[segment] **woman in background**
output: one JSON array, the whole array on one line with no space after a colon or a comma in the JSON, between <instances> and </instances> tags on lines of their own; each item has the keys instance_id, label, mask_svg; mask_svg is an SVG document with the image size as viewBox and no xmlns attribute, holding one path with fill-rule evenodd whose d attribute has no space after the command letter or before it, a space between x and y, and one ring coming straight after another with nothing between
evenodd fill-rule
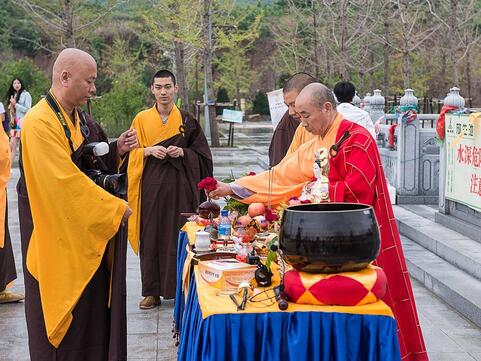
<instances>
[{"instance_id":1,"label":"woman in background","mask_svg":"<svg viewBox=\"0 0 481 361\"><path fill-rule=\"evenodd\" d=\"M20 136L21 124L25 115L32 105L32 99L30 93L26 90L22 81L18 78L14 78L6 95L10 116L11 127L10 136L11 161L13 162L19 144Z\"/></svg>"}]
</instances>

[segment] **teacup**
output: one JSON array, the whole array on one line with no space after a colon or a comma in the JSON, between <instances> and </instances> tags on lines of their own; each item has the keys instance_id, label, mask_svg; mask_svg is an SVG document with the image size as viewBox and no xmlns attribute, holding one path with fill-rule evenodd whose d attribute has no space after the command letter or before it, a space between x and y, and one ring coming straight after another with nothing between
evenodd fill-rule
<instances>
[{"instance_id":1,"label":"teacup","mask_svg":"<svg viewBox=\"0 0 481 361\"><path fill-rule=\"evenodd\" d=\"M203 231L197 231L195 234L195 249L202 252L211 250L210 249L210 244L211 244L210 240L210 236L209 232Z\"/></svg>"}]
</instances>

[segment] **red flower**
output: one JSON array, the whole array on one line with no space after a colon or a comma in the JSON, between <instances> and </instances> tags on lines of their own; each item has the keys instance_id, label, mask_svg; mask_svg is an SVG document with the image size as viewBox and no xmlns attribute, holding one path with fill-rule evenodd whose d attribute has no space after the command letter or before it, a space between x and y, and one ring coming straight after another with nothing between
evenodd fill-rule
<instances>
[{"instance_id":1,"label":"red flower","mask_svg":"<svg viewBox=\"0 0 481 361\"><path fill-rule=\"evenodd\" d=\"M313 182L317 181L317 179L314 175L311 179L311 182Z\"/></svg>"},{"instance_id":2,"label":"red flower","mask_svg":"<svg viewBox=\"0 0 481 361\"><path fill-rule=\"evenodd\" d=\"M301 203L304 204L308 204L312 203L310 200L306 199L307 200L302 200Z\"/></svg>"},{"instance_id":3,"label":"red flower","mask_svg":"<svg viewBox=\"0 0 481 361\"><path fill-rule=\"evenodd\" d=\"M279 216L276 212L269 208L268 207L265 211L265 217L268 222L272 222L277 221L279 220Z\"/></svg>"},{"instance_id":4,"label":"red flower","mask_svg":"<svg viewBox=\"0 0 481 361\"><path fill-rule=\"evenodd\" d=\"M292 196L294 197L289 198L288 201L289 202L292 200L296 201L299 200L298 197Z\"/></svg>"},{"instance_id":5,"label":"red flower","mask_svg":"<svg viewBox=\"0 0 481 361\"><path fill-rule=\"evenodd\" d=\"M216 189L217 187L217 181L215 178L211 177L206 177L198 183L198 189L201 190L212 191Z\"/></svg>"},{"instance_id":6,"label":"red flower","mask_svg":"<svg viewBox=\"0 0 481 361\"><path fill-rule=\"evenodd\" d=\"M247 174L248 176L252 176L256 175L256 173L252 171Z\"/></svg>"}]
</instances>

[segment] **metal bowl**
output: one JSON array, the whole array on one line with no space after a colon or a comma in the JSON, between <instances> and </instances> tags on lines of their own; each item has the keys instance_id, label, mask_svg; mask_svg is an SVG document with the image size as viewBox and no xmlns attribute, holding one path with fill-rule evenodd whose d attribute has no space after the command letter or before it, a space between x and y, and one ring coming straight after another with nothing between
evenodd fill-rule
<instances>
[{"instance_id":1,"label":"metal bowl","mask_svg":"<svg viewBox=\"0 0 481 361\"><path fill-rule=\"evenodd\" d=\"M279 245L285 261L299 271L311 273L334 273L360 270L364 268L378 256L380 245L380 239L378 227L373 208L369 205L353 203L322 203L320 204L305 204L288 207L283 214L279 237Z\"/></svg>"}]
</instances>

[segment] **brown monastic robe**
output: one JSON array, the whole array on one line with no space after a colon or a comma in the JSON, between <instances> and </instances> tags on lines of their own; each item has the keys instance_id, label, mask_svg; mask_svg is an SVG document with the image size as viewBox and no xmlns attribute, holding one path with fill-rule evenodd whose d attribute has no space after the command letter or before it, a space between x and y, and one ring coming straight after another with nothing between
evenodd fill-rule
<instances>
[{"instance_id":1,"label":"brown monastic robe","mask_svg":"<svg viewBox=\"0 0 481 361\"><path fill-rule=\"evenodd\" d=\"M213 170L212 155L207 141L198 121L191 114L181 110L182 122L186 133L179 133L157 144L166 148L171 145L183 148L184 157L159 159L152 156L145 158L141 182L140 239L140 260L143 296L162 296L167 299L174 299L176 286L176 258L178 234L180 229L187 219L179 214L185 212L195 212L204 194L197 189L197 183L205 177L212 176ZM161 122L160 118L152 116L152 121Z\"/></svg>"},{"instance_id":2,"label":"brown monastic robe","mask_svg":"<svg viewBox=\"0 0 481 361\"><path fill-rule=\"evenodd\" d=\"M274 132L269 148L269 163L270 167L277 165L285 156L290 146L295 133L300 123L299 121L289 115L287 110L281 119Z\"/></svg>"},{"instance_id":3,"label":"brown monastic robe","mask_svg":"<svg viewBox=\"0 0 481 361\"><path fill-rule=\"evenodd\" d=\"M84 290L72 312L73 320L58 348L54 347L47 338L38 282L29 272L26 265L26 256L33 228L32 218L26 186L22 160L22 147L20 147L20 177L17 187L24 274L25 282L25 309L29 339L30 356L32 361L123 361L127 359L126 279L126 263L127 233L122 226L118 232L110 241L99 267ZM93 160L81 156L83 145L90 142L99 141L108 142L108 138L98 124L86 114L82 113L90 130L89 138L72 154L72 160L80 169L84 170L93 168ZM117 165L118 159L116 141L110 144L110 153L102 157L97 157L95 168L100 169L105 174L117 173ZM68 208L64 211L68 216Z\"/></svg>"},{"instance_id":4,"label":"brown monastic robe","mask_svg":"<svg viewBox=\"0 0 481 361\"><path fill-rule=\"evenodd\" d=\"M0 291L5 290L8 284L17 278L13 251L9 232L8 223L8 215L7 210L5 214L4 231L4 243L3 247L0 247Z\"/></svg>"}]
</instances>

